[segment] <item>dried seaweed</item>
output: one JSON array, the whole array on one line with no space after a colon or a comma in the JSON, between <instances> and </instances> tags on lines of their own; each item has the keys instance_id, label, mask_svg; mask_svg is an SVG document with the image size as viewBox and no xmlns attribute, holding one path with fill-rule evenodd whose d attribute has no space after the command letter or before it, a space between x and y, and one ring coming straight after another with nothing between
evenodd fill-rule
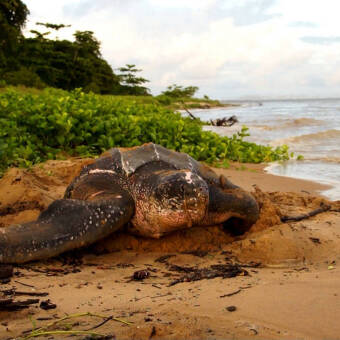
<instances>
[{"instance_id":1,"label":"dried seaweed","mask_svg":"<svg viewBox=\"0 0 340 340\"><path fill-rule=\"evenodd\" d=\"M239 275L243 275L245 276L250 274L238 264L216 264L206 268L187 267L183 267L175 265L173 265L168 269L171 271L175 271L183 273L183 272L187 274L169 283L169 287L175 285L179 283L196 281L206 279L212 279L218 277L222 277L223 279L227 278L231 278Z\"/></svg>"}]
</instances>

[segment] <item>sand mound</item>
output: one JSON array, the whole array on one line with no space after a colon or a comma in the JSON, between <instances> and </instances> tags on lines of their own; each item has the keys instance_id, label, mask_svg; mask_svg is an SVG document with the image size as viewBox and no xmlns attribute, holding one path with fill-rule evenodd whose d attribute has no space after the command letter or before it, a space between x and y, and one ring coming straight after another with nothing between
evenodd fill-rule
<instances>
[{"instance_id":1,"label":"sand mound","mask_svg":"<svg viewBox=\"0 0 340 340\"><path fill-rule=\"evenodd\" d=\"M50 161L34 166L31 170L23 169L13 168L8 171L0 181L0 228L12 224L25 222L36 219L40 212L45 209L53 201L62 197L67 186L80 171L83 166L94 161L90 159L74 159L62 161Z\"/></svg>"},{"instance_id":2,"label":"sand mound","mask_svg":"<svg viewBox=\"0 0 340 340\"><path fill-rule=\"evenodd\" d=\"M310 219L294 223L283 224L279 218L283 215L296 215L307 212L319 207L321 203L332 204L323 198L304 194L275 192L269 193L260 191L261 184L253 193L261 208L260 218L248 233L238 238L234 238L223 230L222 226L216 226L207 228L196 227L178 232L158 240L141 238L129 235L123 230L96 244L93 249L97 251L112 252L124 250L155 252L165 252L210 251L227 250L231 251L240 259L246 261L259 261L273 264L282 263L286 264L307 261L319 261L336 257L340 252L340 233L336 229L335 225L340 222L340 214L334 211L321 214ZM34 219L54 200L62 197L67 186L80 171L81 167L92 162L92 159L71 159L64 161L49 161L36 166L29 170L13 168L7 172L0 182L0 227L5 227L11 224L26 222ZM338 203L332 203L335 208Z\"/></svg>"}]
</instances>

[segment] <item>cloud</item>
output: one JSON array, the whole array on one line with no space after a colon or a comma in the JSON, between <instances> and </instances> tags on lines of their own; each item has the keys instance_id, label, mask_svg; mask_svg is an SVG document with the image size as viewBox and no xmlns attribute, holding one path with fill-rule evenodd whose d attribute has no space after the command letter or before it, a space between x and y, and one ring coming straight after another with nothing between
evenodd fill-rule
<instances>
[{"instance_id":1,"label":"cloud","mask_svg":"<svg viewBox=\"0 0 340 340\"><path fill-rule=\"evenodd\" d=\"M327 37L319 36L305 36L300 38L302 41L307 43L321 45L328 45L336 43L340 43L340 36L331 36Z\"/></svg>"},{"instance_id":2,"label":"cloud","mask_svg":"<svg viewBox=\"0 0 340 340\"><path fill-rule=\"evenodd\" d=\"M302 28L315 28L319 26L319 25L314 22L302 21L294 21L296 22L292 22L288 25L291 27Z\"/></svg>"},{"instance_id":3,"label":"cloud","mask_svg":"<svg viewBox=\"0 0 340 340\"><path fill-rule=\"evenodd\" d=\"M277 0L242 0L229 2L228 8L225 1L220 0L219 3L223 13L224 17L230 17L233 19L235 26L245 26L257 24L281 16L281 14L277 13L269 13L269 11L275 4Z\"/></svg>"},{"instance_id":4,"label":"cloud","mask_svg":"<svg viewBox=\"0 0 340 340\"><path fill-rule=\"evenodd\" d=\"M95 0L97 1L89 0L77 0L71 2L69 1L62 6L62 10L65 17L79 18L96 13L103 11L107 11L109 9L116 9L119 11L124 10L133 6L137 5L137 0Z\"/></svg>"}]
</instances>

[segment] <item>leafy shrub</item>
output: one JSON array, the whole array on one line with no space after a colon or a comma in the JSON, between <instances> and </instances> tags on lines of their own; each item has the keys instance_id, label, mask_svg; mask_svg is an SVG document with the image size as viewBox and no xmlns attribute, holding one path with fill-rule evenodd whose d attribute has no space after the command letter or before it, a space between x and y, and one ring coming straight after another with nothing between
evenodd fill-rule
<instances>
[{"instance_id":1,"label":"leafy shrub","mask_svg":"<svg viewBox=\"0 0 340 340\"><path fill-rule=\"evenodd\" d=\"M167 106L172 104L173 100L172 98L166 95L158 95L156 98L159 103L163 105L166 105Z\"/></svg>"},{"instance_id":2,"label":"leafy shrub","mask_svg":"<svg viewBox=\"0 0 340 340\"><path fill-rule=\"evenodd\" d=\"M91 83L84 87L84 92L89 93L87 92L100 93L100 89L98 85L94 82L91 82Z\"/></svg>"},{"instance_id":3,"label":"leafy shrub","mask_svg":"<svg viewBox=\"0 0 340 340\"><path fill-rule=\"evenodd\" d=\"M29 69L24 67L21 67L20 69L16 71L6 72L3 76L4 81L8 84L13 85L23 85L28 87L32 87L40 89L46 87L46 84L42 81L38 75Z\"/></svg>"},{"instance_id":4,"label":"leafy shrub","mask_svg":"<svg viewBox=\"0 0 340 340\"><path fill-rule=\"evenodd\" d=\"M162 92L162 94L169 97L178 98L184 97L189 98L193 97L194 94L198 91L198 87L194 86L191 86L185 87L174 84L169 86L168 86L166 90Z\"/></svg>"},{"instance_id":5,"label":"leafy shrub","mask_svg":"<svg viewBox=\"0 0 340 340\"><path fill-rule=\"evenodd\" d=\"M13 89L0 93L0 169L4 170L9 166L26 166L49 159L56 159L61 152L71 155L78 155L87 156L99 154L103 151L116 146L128 147L140 145L149 142L153 142L174 150L188 153L197 160L211 163L224 159L242 162L258 162L288 159L288 148L285 146L274 148L244 141L244 137L247 136L247 128L236 134L232 138L222 137L214 133L202 130L203 122L184 117L150 100L150 103L138 102L131 97L120 97L96 95L92 93L87 94L78 89L71 92L53 89L45 89L38 94L26 93L21 93Z\"/></svg>"}]
</instances>

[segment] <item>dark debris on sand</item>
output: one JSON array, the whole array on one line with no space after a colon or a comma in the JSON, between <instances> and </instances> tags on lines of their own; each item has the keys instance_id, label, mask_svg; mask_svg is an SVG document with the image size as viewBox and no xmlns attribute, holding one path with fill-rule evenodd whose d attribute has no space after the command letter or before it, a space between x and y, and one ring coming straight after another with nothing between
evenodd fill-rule
<instances>
[{"instance_id":1,"label":"dark debris on sand","mask_svg":"<svg viewBox=\"0 0 340 340\"><path fill-rule=\"evenodd\" d=\"M179 283L196 281L204 279L211 279L219 277L224 278L222 279L235 277L239 275L246 276L250 274L238 264L215 264L205 268L187 267L183 267L175 265L170 266L169 271L174 271L183 273L187 273L186 274L170 283L169 286L175 285Z\"/></svg>"},{"instance_id":2,"label":"dark debris on sand","mask_svg":"<svg viewBox=\"0 0 340 340\"><path fill-rule=\"evenodd\" d=\"M39 299L30 299L19 301L14 301L14 299L12 298L0 298L0 311L15 311L27 308L31 305L33 304L37 304L39 301Z\"/></svg>"}]
</instances>

